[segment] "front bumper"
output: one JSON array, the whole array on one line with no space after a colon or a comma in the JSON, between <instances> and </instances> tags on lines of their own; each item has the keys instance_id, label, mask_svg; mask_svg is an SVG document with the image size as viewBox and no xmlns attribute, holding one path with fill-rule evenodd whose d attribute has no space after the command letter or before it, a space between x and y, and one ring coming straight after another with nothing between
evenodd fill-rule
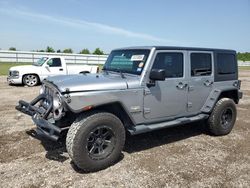
<instances>
[{"instance_id":1,"label":"front bumper","mask_svg":"<svg viewBox=\"0 0 250 188\"><path fill-rule=\"evenodd\" d=\"M32 119L36 125L37 127L36 132L37 134L50 139L51 140L56 141L60 138L61 134L61 133L64 129L58 127L54 125L52 121L49 120L53 118L49 117L51 113L52 109L52 98L48 98L45 94L41 94L36 98L29 103L24 101L20 100L18 106L15 108L19 111L32 117ZM47 106L43 106L45 105L38 106L37 103L38 103L45 100L47 100L49 105Z\"/></svg>"},{"instance_id":2,"label":"front bumper","mask_svg":"<svg viewBox=\"0 0 250 188\"><path fill-rule=\"evenodd\" d=\"M8 84L22 84L22 81L21 77L18 77L8 76L7 79Z\"/></svg>"}]
</instances>

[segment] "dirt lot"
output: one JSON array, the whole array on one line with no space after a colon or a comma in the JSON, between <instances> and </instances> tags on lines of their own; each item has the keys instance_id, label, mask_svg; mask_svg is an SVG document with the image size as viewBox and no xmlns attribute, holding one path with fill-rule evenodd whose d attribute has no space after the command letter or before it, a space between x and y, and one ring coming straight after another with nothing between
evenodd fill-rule
<instances>
[{"instance_id":1,"label":"dirt lot","mask_svg":"<svg viewBox=\"0 0 250 188\"><path fill-rule=\"evenodd\" d=\"M202 123L191 124L132 137L128 137L120 162L105 170L95 173L86 174L74 168L63 144L58 144L44 140L40 141L32 137L34 126L30 118L17 112L14 107L19 99L30 100L38 94L39 87L32 88L7 86L6 77L0 77L0 113L1 117L0 124L0 187L109 187L171 187L175 186L190 187L250 187L250 120L248 119L250 116L250 71L241 71L240 75L242 82L242 89L244 93L244 98L238 106L238 116L236 124L231 134L223 137L212 137L206 134Z\"/></svg>"}]
</instances>

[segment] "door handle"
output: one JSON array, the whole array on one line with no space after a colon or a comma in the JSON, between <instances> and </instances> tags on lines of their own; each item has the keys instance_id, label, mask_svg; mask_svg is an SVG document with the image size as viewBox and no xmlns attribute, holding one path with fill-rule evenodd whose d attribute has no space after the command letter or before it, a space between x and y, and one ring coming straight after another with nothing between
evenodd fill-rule
<instances>
[{"instance_id":1,"label":"door handle","mask_svg":"<svg viewBox=\"0 0 250 188\"><path fill-rule=\"evenodd\" d=\"M63 68L60 68L59 71L63 71Z\"/></svg>"},{"instance_id":2,"label":"door handle","mask_svg":"<svg viewBox=\"0 0 250 188\"><path fill-rule=\"evenodd\" d=\"M183 89L189 85L185 83L185 84L181 82L180 81L176 87L179 89Z\"/></svg>"},{"instance_id":3,"label":"door handle","mask_svg":"<svg viewBox=\"0 0 250 188\"><path fill-rule=\"evenodd\" d=\"M213 81L206 80L204 83L205 86L211 86L213 83Z\"/></svg>"}]
</instances>

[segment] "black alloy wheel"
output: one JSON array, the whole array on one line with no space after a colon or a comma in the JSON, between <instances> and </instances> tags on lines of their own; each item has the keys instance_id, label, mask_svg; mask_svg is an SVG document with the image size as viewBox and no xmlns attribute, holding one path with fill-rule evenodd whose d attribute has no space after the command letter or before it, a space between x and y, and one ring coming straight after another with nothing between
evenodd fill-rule
<instances>
[{"instance_id":1,"label":"black alloy wheel","mask_svg":"<svg viewBox=\"0 0 250 188\"><path fill-rule=\"evenodd\" d=\"M87 146L88 153L91 158L95 160L99 160L103 159L107 157L111 154L113 150L115 145L116 139L114 134L110 128L106 126L100 126L96 128L89 134L89 136L87 140Z\"/></svg>"}]
</instances>

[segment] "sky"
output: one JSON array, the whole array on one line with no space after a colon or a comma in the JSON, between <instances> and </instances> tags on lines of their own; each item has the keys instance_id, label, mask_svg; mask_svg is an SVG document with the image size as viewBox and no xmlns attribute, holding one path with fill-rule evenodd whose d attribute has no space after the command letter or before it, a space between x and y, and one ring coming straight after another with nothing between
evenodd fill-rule
<instances>
[{"instance_id":1,"label":"sky","mask_svg":"<svg viewBox=\"0 0 250 188\"><path fill-rule=\"evenodd\" d=\"M15 47L19 50L40 50L50 46L56 50L60 49L71 48L77 53L83 48L87 48L92 51L98 47L108 53L115 48L131 46L148 46L153 45L176 46L201 47L207 47L233 49L242 52L250 51L250 0L104 0L21 0L0 0L0 49L5 50L11 47Z\"/></svg>"}]
</instances>

